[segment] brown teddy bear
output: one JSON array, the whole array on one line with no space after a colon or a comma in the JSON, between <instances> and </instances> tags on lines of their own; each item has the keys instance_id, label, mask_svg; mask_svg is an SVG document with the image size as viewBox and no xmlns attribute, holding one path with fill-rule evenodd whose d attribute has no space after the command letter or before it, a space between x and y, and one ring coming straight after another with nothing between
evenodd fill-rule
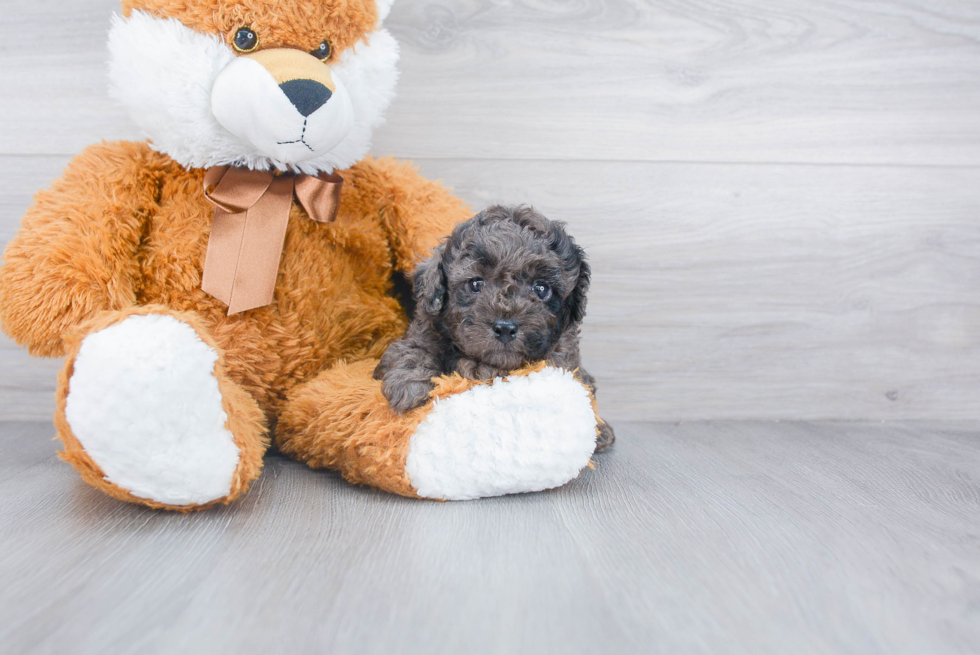
<instances>
[{"instance_id":1,"label":"brown teddy bear","mask_svg":"<svg viewBox=\"0 0 980 655\"><path fill-rule=\"evenodd\" d=\"M390 409L372 372L387 345L403 333L408 320L392 292L392 275L410 271L469 211L461 201L402 162L367 157L371 137L394 93L398 52L394 39L381 26L392 0L125 0L109 36L112 95L129 108L149 141L97 144L76 157L52 188L38 195L0 267L0 317L4 330L36 356L67 356L57 391L56 427L68 460L89 483L114 497L148 506L186 511L228 502L242 495L259 474L272 434L279 450L311 466L337 469L349 480L411 497L466 499L556 487L577 476L594 452L597 425L592 396L570 371L539 365L488 385L450 376L439 379L428 404L401 416Z\"/></svg>"}]
</instances>

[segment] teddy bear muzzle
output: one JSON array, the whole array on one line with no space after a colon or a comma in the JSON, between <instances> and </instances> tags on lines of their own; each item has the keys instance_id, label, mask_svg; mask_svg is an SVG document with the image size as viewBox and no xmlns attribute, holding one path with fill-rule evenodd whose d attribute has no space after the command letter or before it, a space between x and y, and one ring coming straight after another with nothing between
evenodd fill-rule
<instances>
[{"instance_id":1,"label":"teddy bear muzzle","mask_svg":"<svg viewBox=\"0 0 980 655\"><path fill-rule=\"evenodd\" d=\"M352 103L344 85L328 66L309 54L295 49L279 48L239 56L218 75L211 91L211 111L218 123L237 137L248 142L262 154L289 163L299 163L327 153L339 145L351 131L354 121Z\"/></svg>"}]
</instances>

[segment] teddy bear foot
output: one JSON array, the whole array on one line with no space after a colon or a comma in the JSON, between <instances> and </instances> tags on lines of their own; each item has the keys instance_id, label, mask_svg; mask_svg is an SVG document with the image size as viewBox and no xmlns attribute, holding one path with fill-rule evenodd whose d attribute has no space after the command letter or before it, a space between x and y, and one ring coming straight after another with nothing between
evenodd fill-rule
<instances>
[{"instance_id":1,"label":"teddy bear foot","mask_svg":"<svg viewBox=\"0 0 980 655\"><path fill-rule=\"evenodd\" d=\"M225 376L216 347L208 344L192 326L169 313L145 313L111 317L81 339L66 366L59 395L59 435L67 446L63 458L75 465L90 483L121 499L157 507L182 510L194 509L229 500L241 493L258 473L265 448L263 418L254 400Z\"/></svg>"},{"instance_id":2,"label":"teddy bear foot","mask_svg":"<svg viewBox=\"0 0 980 655\"><path fill-rule=\"evenodd\" d=\"M404 468L419 496L434 499L463 500L545 490L561 486L575 478L589 462L596 446L596 417L588 391L570 372L551 367L525 374L496 380L491 384L477 385L461 393L437 400L412 437Z\"/></svg>"}]
</instances>

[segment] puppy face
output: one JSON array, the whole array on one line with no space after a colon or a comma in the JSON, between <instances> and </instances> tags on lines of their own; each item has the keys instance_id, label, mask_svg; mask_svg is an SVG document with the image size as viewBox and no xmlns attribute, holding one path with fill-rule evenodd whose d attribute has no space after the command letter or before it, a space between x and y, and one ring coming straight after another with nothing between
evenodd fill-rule
<instances>
[{"instance_id":1,"label":"puppy face","mask_svg":"<svg viewBox=\"0 0 980 655\"><path fill-rule=\"evenodd\" d=\"M415 294L419 309L431 316L438 330L450 339L465 356L500 369L515 369L525 362L544 359L553 348L564 331L583 318L590 271L581 248L565 232L562 223L551 221L529 208L493 207L457 227L447 242L438 248L434 256L419 268L415 277Z\"/></svg>"},{"instance_id":2,"label":"puppy face","mask_svg":"<svg viewBox=\"0 0 980 655\"><path fill-rule=\"evenodd\" d=\"M266 0L124 0L124 16L115 18L109 41L111 94L128 108L155 148L185 166L196 168L229 165L261 170L279 169L312 174L348 167L367 154L373 129L383 121L383 114L393 96L397 74L398 46L381 24L392 0L324 0L317 2Z\"/></svg>"}]
</instances>

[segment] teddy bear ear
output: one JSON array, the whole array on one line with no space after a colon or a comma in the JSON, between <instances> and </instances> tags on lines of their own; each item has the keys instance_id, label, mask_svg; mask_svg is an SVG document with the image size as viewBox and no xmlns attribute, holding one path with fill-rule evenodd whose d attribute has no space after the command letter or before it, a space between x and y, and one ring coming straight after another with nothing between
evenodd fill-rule
<instances>
[{"instance_id":1,"label":"teddy bear ear","mask_svg":"<svg viewBox=\"0 0 980 655\"><path fill-rule=\"evenodd\" d=\"M378 9L379 23L383 22L387 17L394 2L394 0L376 0Z\"/></svg>"}]
</instances>

